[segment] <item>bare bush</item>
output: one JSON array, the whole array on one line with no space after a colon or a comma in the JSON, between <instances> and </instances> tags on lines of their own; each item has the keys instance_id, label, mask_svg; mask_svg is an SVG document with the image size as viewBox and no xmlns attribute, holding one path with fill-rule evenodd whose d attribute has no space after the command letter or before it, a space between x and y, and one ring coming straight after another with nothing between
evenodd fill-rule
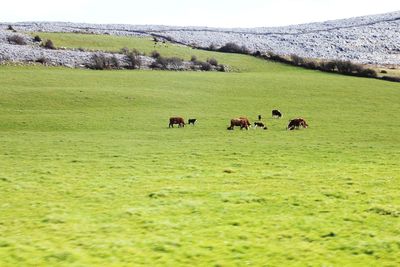
<instances>
[{"instance_id":1,"label":"bare bush","mask_svg":"<svg viewBox=\"0 0 400 267\"><path fill-rule=\"evenodd\" d=\"M157 60L153 62L150 66L150 68L155 69L159 69L163 70L167 69L167 65L168 65L166 58L162 57L160 57L156 59Z\"/></svg>"},{"instance_id":2,"label":"bare bush","mask_svg":"<svg viewBox=\"0 0 400 267\"><path fill-rule=\"evenodd\" d=\"M232 53L249 54L249 50L244 46L240 46L232 42L228 42L223 46L217 50L221 52Z\"/></svg>"},{"instance_id":3,"label":"bare bush","mask_svg":"<svg viewBox=\"0 0 400 267\"><path fill-rule=\"evenodd\" d=\"M7 30L9 30L15 32L17 31L13 28L13 26L12 25L8 25Z\"/></svg>"},{"instance_id":4,"label":"bare bush","mask_svg":"<svg viewBox=\"0 0 400 267\"><path fill-rule=\"evenodd\" d=\"M111 66L115 69L119 69L121 66L119 59L115 56L112 56L110 59Z\"/></svg>"},{"instance_id":5,"label":"bare bush","mask_svg":"<svg viewBox=\"0 0 400 267\"><path fill-rule=\"evenodd\" d=\"M33 39L34 42L39 42L39 44L42 40L40 36L38 35L36 35Z\"/></svg>"},{"instance_id":6,"label":"bare bush","mask_svg":"<svg viewBox=\"0 0 400 267\"><path fill-rule=\"evenodd\" d=\"M92 57L92 64L88 66L89 68L97 70L115 69L119 68L120 64L118 59L115 56L109 57L103 54L94 54Z\"/></svg>"},{"instance_id":7,"label":"bare bush","mask_svg":"<svg viewBox=\"0 0 400 267\"><path fill-rule=\"evenodd\" d=\"M210 46L208 48L208 50L215 51L217 50L217 48L215 44L214 43L210 44Z\"/></svg>"},{"instance_id":8,"label":"bare bush","mask_svg":"<svg viewBox=\"0 0 400 267\"><path fill-rule=\"evenodd\" d=\"M383 76L382 79L388 81L396 82L400 82L400 77L387 76Z\"/></svg>"},{"instance_id":9,"label":"bare bush","mask_svg":"<svg viewBox=\"0 0 400 267\"><path fill-rule=\"evenodd\" d=\"M257 57L261 57L262 55L262 53L261 52L257 50L257 51L253 53L253 56Z\"/></svg>"},{"instance_id":10,"label":"bare bush","mask_svg":"<svg viewBox=\"0 0 400 267\"><path fill-rule=\"evenodd\" d=\"M299 66L299 65L303 65L305 62L305 60L301 57L294 54L293 54L289 57L291 57L291 60L293 64Z\"/></svg>"},{"instance_id":11,"label":"bare bush","mask_svg":"<svg viewBox=\"0 0 400 267\"><path fill-rule=\"evenodd\" d=\"M197 56L193 55L192 54L190 61L192 62L196 62L197 60Z\"/></svg>"},{"instance_id":12,"label":"bare bush","mask_svg":"<svg viewBox=\"0 0 400 267\"><path fill-rule=\"evenodd\" d=\"M174 57L166 58L161 56L157 58L155 62L153 62L150 66L150 68L164 70L178 70L182 69L183 63L183 59L176 57Z\"/></svg>"},{"instance_id":13,"label":"bare bush","mask_svg":"<svg viewBox=\"0 0 400 267\"><path fill-rule=\"evenodd\" d=\"M157 51L155 50L151 52L150 56L155 59L159 58L160 56L161 58L161 54Z\"/></svg>"},{"instance_id":14,"label":"bare bush","mask_svg":"<svg viewBox=\"0 0 400 267\"><path fill-rule=\"evenodd\" d=\"M366 68L368 69L363 69L360 73L359 72L360 76L365 77L376 78L378 75L376 71L372 69Z\"/></svg>"},{"instance_id":15,"label":"bare bush","mask_svg":"<svg viewBox=\"0 0 400 267\"><path fill-rule=\"evenodd\" d=\"M274 61L288 64L292 64L290 60L289 60L284 57L274 53L275 52L267 52L265 56L264 57L264 58Z\"/></svg>"},{"instance_id":16,"label":"bare bush","mask_svg":"<svg viewBox=\"0 0 400 267\"><path fill-rule=\"evenodd\" d=\"M125 47L124 47L122 48L121 48L120 52L125 55L129 53L129 48Z\"/></svg>"},{"instance_id":17,"label":"bare bush","mask_svg":"<svg viewBox=\"0 0 400 267\"><path fill-rule=\"evenodd\" d=\"M334 72L336 70L336 66L335 62L331 61L327 61L329 62L323 62L320 64L319 65L319 69L323 71L330 72Z\"/></svg>"},{"instance_id":18,"label":"bare bush","mask_svg":"<svg viewBox=\"0 0 400 267\"><path fill-rule=\"evenodd\" d=\"M319 68L319 64L317 62L313 61L306 61L302 63L302 67L303 66L308 69L312 69L315 70Z\"/></svg>"},{"instance_id":19,"label":"bare bush","mask_svg":"<svg viewBox=\"0 0 400 267\"><path fill-rule=\"evenodd\" d=\"M217 70L221 72L225 72L226 71L226 67L223 65L221 64L217 66Z\"/></svg>"},{"instance_id":20,"label":"bare bush","mask_svg":"<svg viewBox=\"0 0 400 267\"><path fill-rule=\"evenodd\" d=\"M170 57L172 58L167 58L168 65L169 69L176 70L182 69L181 68L183 64L183 59L176 57Z\"/></svg>"},{"instance_id":21,"label":"bare bush","mask_svg":"<svg viewBox=\"0 0 400 267\"><path fill-rule=\"evenodd\" d=\"M206 62L200 62L201 70L205 71L209 71L212 70L212 65L210 63Z\"/></svg>"},{"instance_id":22,"label":"bare bush","mask_svg":"<svg viewBox=\"0 0 400 267\"><path fill-rule=\"evenodd\" d=\"M132 51L127 52L126 57L128 64L128 68L131 69L140 69L142 65L142 62L140 54L138 50L134 49L130 50Z\"/></svg>"},{"instance_id":23,"label":"bare bush","mask_svg":"<svg viewBox=\"0 0 400 267\"><path fill-rule=\"evenodd\" d=\"M8 37L7 36L7 41L11 44L22 45L26 45L27 43L23 37L19 35L13 35Z\"/></svg>"},{"instance_id":24,"label":"bare bush","mask_svg":"<svg viewBox=\"0 0 400 267\"><path fill-rule=\"evenodd\" d=\"M49 39L44 43L43 47L47 49L56 49L56 48L53 42L51 42L53 41Z\"/></svg>"},{"instance_id":25,"label":"bare bush","mask_svg":"<svg viewBox=\"0 0 400 267\"><path fill-rule=\"evenodd\" d=\"M214 66L218 66L218 61L214 58L211 58L207 59L207 62L212 65Z\"/></svg>"}]
</instances>

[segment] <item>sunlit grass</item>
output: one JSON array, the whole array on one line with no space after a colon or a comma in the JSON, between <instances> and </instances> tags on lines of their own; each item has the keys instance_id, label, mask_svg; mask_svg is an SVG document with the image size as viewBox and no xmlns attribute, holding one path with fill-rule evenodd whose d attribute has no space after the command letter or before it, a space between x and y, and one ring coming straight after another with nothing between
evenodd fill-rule
<instances>
[{"instance_id":1,"label":"sunlit grass","mask_svg":"<svg viewBox=\"0 0 400 267\"><path fill-rule=\"evenodd\" d=\"M400 155L400 97L398 84L369 79L355 78L304 70L237 55L222 55L218 60L247 66L238 73L173 72L161 71L99 71L36 67L0 67L0 266L133 266L137 265L196 266L305 266L399 266L400 167L398 159ZM248 116L253 122L260 113L270 130L226 131L229 119L239 116ZM168 117L177 115L199 119L196 126L168 129ZM288 118L303 116L311 124L308 129L289 132L285 130ZM270 118L270 111L279 108L285 116L280 120ZM66 46L52 37L58 46Z\"/></svg>"}]
</instances>

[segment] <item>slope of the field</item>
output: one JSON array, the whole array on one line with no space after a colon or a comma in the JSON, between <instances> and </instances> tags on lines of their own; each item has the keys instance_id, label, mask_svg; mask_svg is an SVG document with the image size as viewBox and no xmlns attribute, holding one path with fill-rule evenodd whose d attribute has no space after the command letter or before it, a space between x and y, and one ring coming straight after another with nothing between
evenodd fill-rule
<instances>
[{"instance_id":1,"label":"slope of the field","mask_svg":"<svg viewBox=\"0 0 400 267\"><path fill-rule=\"evenodd\" d=\"M57 68L0 66L0 266L161 266L241 266L245 265L256 266L399 266L400 246L400 168L399 164L400 152L400 84L348 77L298 69L243 56L204 54L205 58L215 56L223 63L248 66L238 73L175 72L157 71L98 71ZM253 120L262 113L269 130L226 131L230 118L244 115ZM175 115L198 118L197 126L168 129L168 118ZM303 116L310 124L310 128L289 132L285 130L288 118ZM277 107L285 114L283 119L270 119L270 110ZM196 50L181 51L187 59Z\"/></svg>"},{"instance_id":2,"label":"slope of the field","mask_svg":"<svg viewBox=\"0 0 400 267\"><path fill-rule=\"evenodd\" d=\"M194 49L187 46L179 45L168 42L162 43L163 42L154 43L152 37L127 37L107 35L79 34L73 33L48 33L42 32L38 33L31 33L32 36L38 35L44 39L51 39L57 47L74 48L84 48L96 51L96 50L112 52L120 52L122 48L134 48L147 55L156 50L163 56L168 57L178 57L189 61L194 54L199 60L206 60L209 58L215 58L221 63L230 66L232 70L241 72L246 71L259 72L265 70L264 62L260 60L255 60L251 57L242 55L237 55L233 56L230 54Z\"/></svg>"}]
</instances>

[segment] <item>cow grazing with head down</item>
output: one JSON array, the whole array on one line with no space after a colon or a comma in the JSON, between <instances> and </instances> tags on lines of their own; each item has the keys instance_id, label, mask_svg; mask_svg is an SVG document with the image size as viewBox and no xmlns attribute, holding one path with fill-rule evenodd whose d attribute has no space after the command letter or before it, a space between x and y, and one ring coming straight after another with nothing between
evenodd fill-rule
<instances>
[{"instance_id":1,"label":"cow grazing with head down","mask_svg":"<svg viewBox=\"0 0 400 267\"><path fill-rule=\"evenodd\" d=\"M308 126L307 122L302 118L298 118L290 120L288 126L287 125L287 130L290 130L299 129L300 127L307 128Z\"/></svg>"},{"instance_id":2,"label":"cow grazing with head down","mask_svg":"<svg viewBox=\"0 0 400 267\"><path fill-rule=\"evenodd\" d=\"M281 118L282 117L282 113L278 110L272 110L272 117Z\"/></svg>"},{"instance_id":3,"label":"cow grazing with head down","mask_svg":"<svg viewBox=\"0 0 400 267\"><path fill-rule=\"evenodd\" d=\"M173 129L174 125L174 124L178 124L178 127L184 127L185 125L184 119L181 117L171 117L169 120L169 128L172 127Z\"/></svg>"},{"instance_id":4,"label":"cow grazing with head down","mask_svg":"<svg viewBox=\"0 0 400 267\"><path fill-rule=\"evenodd\" d=\"M251 127L251 124L247 117L239 117L239 119L244 121L248 127Z\"/></svg>"},{"instance_id":5,"label":"cow grazing with head down","mask_svg":"<svg viewBox=\"0 0 400 267\"><path fill-rule=\"evenodd\" d=\"M254 128L260 127L261 128L265 130L267 130L268 129L266 125L262 122L254 122Z\"/></svg>"},{"instance_id":6,"label":"cow grazing with head down","mask_svg":"<svg viewBox=\"0 0 400 267\"><path fill-rule=\"evenodd\" d=\"M229 127L226 129L231 130L233 130L235 126L239 126L241 130L242 130L244 127L247 131L250 125L251 127L251 125L248 119L244 117L240 117L240 118L231 119L231 123Z\"/></svg>"},{"instance_id":7,"label":"cow grazing with head down","mask_svg":"<svg viewBox=\"0 0 400 267\"><path fill-rule=\"evenodd\" d=\"M188 122L189 126L190 124L195 125L195 124L197 120L198 119L189 119Z\"/></svg>"}]
</instances>

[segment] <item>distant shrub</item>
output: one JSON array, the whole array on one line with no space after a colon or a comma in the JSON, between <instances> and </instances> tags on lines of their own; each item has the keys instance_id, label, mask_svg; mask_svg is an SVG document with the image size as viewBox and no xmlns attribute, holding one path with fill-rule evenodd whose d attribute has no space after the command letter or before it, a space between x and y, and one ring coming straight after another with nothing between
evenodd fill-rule
<instances>
[{"instance_id":1,"label":"distant shrub","mask_svg":"<svg viewBox=\"0 0 400 267\"><path fill-rule=\"evenodd\" d=\"M157 69L166 70L168 66L168 63L166 58L160 56L160 57L155 60L157 61L152 62L150 66L150 68L155 69Z\"/></svg>"},{"instance_id":2,"label":"distant shrub","mask_svg":"<svg viewBox=\"0 0 400 267\"><path fill-rule=\"evenodd\" d=\"M183 64L183 59L176 57L170 57L172 58L167 58L167 61L170 69L177 70L181 68Z\"/></svg>"},{"instance_id":3,"label":"distant shrub","mask_svg":"<svg viewBox=\"0 0 400 267\"><path fill-rule=\"evenodd\" d=\"M291 61L282 56L281 56L270 51L269 53L268 51L264 57L266 59L268 59L274 61L288 64L292 64Z\"/></svg>"},{"instance_id":4,"label":"distant shrub","mask_svg":"<svg viewBox=\"0 0 400 267\"><path fill-rule=\"evenodd\" d=\"M123 54L125 54L125 55L129 53L129 49L126 47L122 47L124 48L121 48L120 52Z\"/></svg>"},{"instance_id":5,"label":"distant shrub","mask_svg":"<svg viewBox=\"0 0 400 267\"><path fill-rule=\"evenodd\" d=\"M253 56L257 57L261 57L262 55L262 53L261 52L257 50L257 51L253 53Z\"/></svg>"},{"instance_id":6,"label":"distant shrub","mask_svg":"<svg viewBox=\"0 0 400 267\"><path fill-rule=\"evenodd\" d=\"M381 70L380 73L385 74L389 73L385 70Z\"/></svg>"},{"instance_id":7,"label":"distant shrub","mask_svg":"<svg viewBox=\"0 0 400 267\"><path fill-rule=\"evenodd\" d=\"M200 62L201 70L206 71L210 71L212 69L212 65L210 63L206 62Z\"/></svg>"},{"instance_id":8,"label":"distant shrub","mask_svg":"<svg viewBox=\"0 0 400 267\"><path fill-rule=\"evenodd\" d=\"M109 57L103 54L94 54L91 59L92 60L92 64L88 66L89 68L99 70L114 69L119 68L120 64L118 59L115 56Z\"/></svg>"},{"instance_id":9,"label":"distant shrub","mask_svg":"<svg viewBox=\"0 0 400 267\"><path fill-rule=\"evenodd\" d=\"M155 59L159 58L160 56L161 58L161 54L157 51L155 50L151 52L150 56Z\"/></svg>"},{"instance_id":10,"label":"distant shrub","mask_svg":"<svg viewBox=\"0 0 400 267\"><path fill-rule=\"evenodd\" d=\"M293 53L290 57L293 64L297 66L302 65L305 63L305 60L301 57L294 54Z\"/></svg>"},{"instance_id":11,"label":"distant shrub","mask_svg":"<svg viewBox=\"0 0 400 267\"><path fill-rule=\"evenodd\" d=\"M107 60L104 54L94 54L91 59L92 59L92 66L91 64L90 68L98 70L103 70L108 68Z\"/></svg>"},{"instance_id":12,"label":"distant shrub","mask_svg":"<svg viewBox=\"0 0 400 267\"><path fill-rule=\"evenodd\" d=\"M228 42L223 46L217 50L221 52L232 53L249 54L249 50L244 46L240 46L232 42Z\"/></svg>"},{"instance_id":13,"label":"distant shrub","mask_svg":"<svg viewBox=\"0 0 400 267\"><path fill-rule=\"evenodd\" d=\"M51 42L53 41L49 39L44 43L43 47L47 49L56 49L56 48L53 42Z\"/></svg>"},{"instance_id":14,"label":"distant shrub","mask_svg":"<svg viewBox=\"0 0 400 267\"><path fill-rule=\"evenodd\" d=\"M360 76L364 77L375 78L378 76L376 71L372 69L366 68L368 69L363 69L360 73L359 72Z\"/></svg>"},{"instance_id":15,"label":"distant shrub","mask_svg":"<svg viewBox=\"0 0 400 267\"><path fill-rule=\"evenodd\" d=\"M135 49L130 50L132 51L127 52L126 57L128 64L128 68L131 69L140 69L142 65L142 61L140 55L140 53Z\"/></svg>"},{"instance_id":16,"label":"distant shrub","mask_svg":"<svg viewBox=\"0 0 400 267\"><path fill-rule=\"evenodd\" d=\"M335 62L331 61L327 61L329 62L323 62L319 64L320 71L321 70L327 72L334 72L336 70L336 66Z\"/></svg>"},{"instance_id":17,"label":"distant shrub","mask_svg":"<svg viewBox=\"0 0 400 267\"><path fill-rule=\"evenodd\" d=\"M357 67L353 66L353 64L349 61L345 61L338 60L334 61L335 64L338 72L342 74L349 74L353 73L353 70Z\"/></svg>"},{"instance_id":18,"label":"distant shrub","mask_svg":"<svg viewBox=\"0 0 400 267\"><path fill-rule=\"evenodd\" d=\"M207 62L212 65L214 66L218 66L218 61L214 58L211 58L207 59Z\"/></svg>"},{"instance_id":19,"label":"distant shrub","mask_svg":"<svg viewBox=\"0 0 400 267\"><path fill-rule=\"evenodd\" d=\"M400 77L387 76L383 76L382 79L388 81L396 82L400 82Z\"/></svg>"},{"instance_id":20,"label":"distant shrub","mask_svg":"<svg viewBox=\"0 0 400 267\"><path fill-rule=\"evenodd\" d=\"M167 70L178 70L182 68L183 64L183 59L176 57L175 57L166 58L161 56L157 58L155 62L153 62L150 66L150 68L156 69Z\"/></svg>"},{"instance_id":21,"label":"distant shrub","mask_svg":"<svg viewBox=\"0 0 400 267\"><path fill-rule=\"evenodd\" d=\"M36 35L33 39L34 42L40 42L38 43L42 42L42 40L40 36L38 35Z\"/></svg>"},{"instance_id":22,"label":"distant shrub","mask_svg":"<svg viewBox=\"0 0 400 267\"><path fill-rule=\"evenodd\" d=\"M225 66L221 64L217 66L217 70L221 72L225 72L226 70Z\"/></svg>"},{"instance_id":23,"label":"distant shrub","mask_svg":"<svg viewBox=\"0 0 400 267\"><path fill-rule=\"evenodd\" d=\"M192 62L196 62L197 60L197 56L193 55L192 54L190 61Z\"/></svg>"},{"instance_id":24,"label":"distant shrub","mask_svg":"<svg viewBox=\"0 0 400 267\"><path fill-rule=\"evenodd\" d=\"M17 31L13 28L13 26L12 25L8 25L7 30L9 30L15 32Z\"/></svg>"},{"instance_id":25,"label":"distant shrub","mask_svg":"<svg viewBox=\"0 0 400 267\"><path fill-rule=\"evenodd\" d=\"M18 35L14 35L7 37L7 41L11 44L21 45L25 45L27 44L25 40L22 36Z\"/></svg>"},{"instance_id":26,"label":"distant shrub","mask_svg":"<svg viewBox=\"0 0 400 267\"><path fill-rule=\"evenodd\" d=\"M112 56L110 59L111 66L116 69L119 69L121 66L119 59L115 56Z\"/></svg>"},{"instance_id":27,"label":"distant shrub","mask_svg":"<svg viewBox=\"0 0 400 267\"><path fill-rule=\"evenodd\" d=\"M317 62L313 61L306 61L302 63L302 67L303 66L308 69L311 69L315 70L319 68L319 66Z\"/></svg>"},{"instance_id":28,"label":"distant shrub","mask_svg":"<svg viewBox=\"0 0 400 267\"><path fill-rule=\"evenodd\" d=\"M210 46L208 48L208 50L212 51L216 51L217 49L216 45L214 43L210 44Z\"/></svg>"}]
</instances>

